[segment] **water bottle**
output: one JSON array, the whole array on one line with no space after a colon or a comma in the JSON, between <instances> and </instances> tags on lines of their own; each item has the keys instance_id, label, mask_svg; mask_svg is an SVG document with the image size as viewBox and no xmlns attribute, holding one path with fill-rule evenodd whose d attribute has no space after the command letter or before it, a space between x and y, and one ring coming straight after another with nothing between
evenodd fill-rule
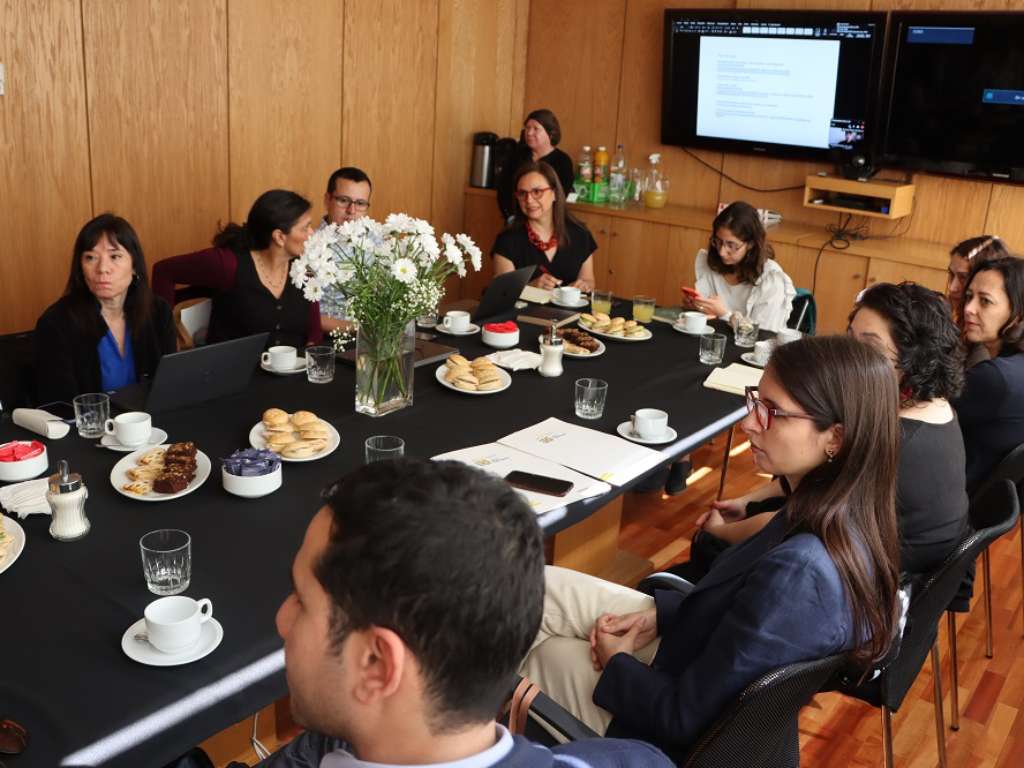
<instances>
[{"instance_id":1,"label":"water bottle","mask_svg":"<svg viewBox=\"0 0 1024 768\"><path fill-rule=\"evenodd\" d=\"M578 179L588 184L593 181L593 166L594 162L590 145L583 145L579 161L577 176Z\"/></svg>"},{"instance_id":2,"label":"water bottle","mask_svg":"<svg viewBox=\"0 0 1024 768\"><path fill-rule=\"evenodd\" d=\"M611 207L618 208L624 208L628 197L628 181L626 160L623 145L619 144L612 159L609 174L609 183L608 202Z\"/></svg>"}]
</instances>

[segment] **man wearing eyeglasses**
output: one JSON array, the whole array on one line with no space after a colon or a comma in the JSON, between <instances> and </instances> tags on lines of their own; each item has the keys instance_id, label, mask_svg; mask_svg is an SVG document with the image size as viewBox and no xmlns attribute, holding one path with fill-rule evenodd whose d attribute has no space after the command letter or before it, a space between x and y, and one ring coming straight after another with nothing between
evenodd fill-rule
<instances>
[{"instance_id":1,"label":"man wearing eyeglasses","mask_svg":"<svg viewBox=\"0 0 1024 768\"><path fill-rule=\"evenodd\" d=\"M369 176L362 170L355 167L343 167L330 174L324 199L325 214L319 227L329 224L341 224L364 217L369 211L372 186ZM346 331L351 329L351 322L348 317L346 297L337 287L325 287L323 297L320 302L321 314L321 324L325 332L337 329Z\"/></svg>"}]
</instances>

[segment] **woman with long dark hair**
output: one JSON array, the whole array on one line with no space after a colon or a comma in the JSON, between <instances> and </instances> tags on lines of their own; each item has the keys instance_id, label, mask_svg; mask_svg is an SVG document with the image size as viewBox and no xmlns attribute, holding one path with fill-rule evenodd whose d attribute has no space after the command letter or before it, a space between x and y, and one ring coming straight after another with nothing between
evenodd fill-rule
<instances>
[{"instance_id":1,"label":"woman with long dark hair","mask_svg":"<svg viewBox=\"0 0 1024 768\"><path fill-rule=\"evenodd\" d=\"M545 162L554 170L566 194L571 191L574 179L574 164L569 155L557 148L561 140L561 128L556 116L550 109L538 109L529 113L524 122L514 156L501 178L497 179L496 187L499 207L506 221L519 210L515 196L515 177L518 170L523 164Z\"/></svg>"},{"instance_id":2,"label":"woman with long dark hair","mask_svg":"<svg viewBox=\"0 0 1024 768\"><path fill-rule=\"evenodd\" d=\"M1014 257L975 262L964 291L962 322L964 339L969 348L964 393L954 405L960 421L967 453L967 489L970 494L978 489L998 463L1019 444L1024 443L1024 260Z\"/></svg>"},{"instance_id":3,"label":"woman with long dark hair","mask_svg":"<svg viewBox=\"0 0 1024 768\"><path fill-rule=\"evenodd\" d=\"M567 211L562 186L554 170L546 162L533 162L522 166L515 175L514 187L519 209L510 225L499 234L492 249L494 276L530 265L537 266L530 285L549 290L559 285L574 286L586 291L594 289L593 253L598 248L588 229Z\"/></svg>"},{"instance_id":4,"label":"woman with long dark hair","mask_svg":"<svg viewBox=\"0 0 1024 768\"><path fill-rule=\"evenodd\" d=\"M953 246L950 251L947 273L947 283L946 294L953 308L955 319L959 319L964 290L972 268L975 264L988 260L1002 258L1010 255L1003 241L997 235L981 235L964 240Z\"/></svg>"},{"instance_id":5,"label":"woman with long dark hair","mask_svg":"<svg viewBox=\"0 0 1024 768\"><path fill-rule=\"evenodd\" d=\"M853 339L834 336L799 340L777 349L757 388L747 389L748 414L742 423L759 470L786 478L792 490L783 510L763 530L717 559L711 571L689 594L658 592L653 599L629 589L565 569L548 568L544 616L540 633L522 669L550 695L601 733L645 739L677 759L746 686L761 675L788 664L848 651L854 662L866 666L883 658L897 630L898 542L894 508L898 441L897 388L890 364L879 352Z\"/></svg>"},{"instance_id":6,"label":"woman with long dark hair","mask_svg":"<svg viewBox=\"0 0 1024 768\"><path fill-rule=\"evenodd\" d=\"M318 303L306 301L302 293L289 279L290 262L301 255L305 241L312 234L310 203L300 195L286 190L271 190L260 195L253 204L244 225L231 223L214 237L213 248L160 261L153 268L153 290L173 305L177 283L212 292L213 306L207 340L212 343L269 331L268 346L285 345L299 347L321 341L322 333Z\"/></svg>"},{"instance_id":7,"label":"woman with long dark hair","mask_svg":"<svg viewBox=\"0 0 1024 768\"><path fill-rule=\"evenodd\" d=\"M75 240L65 294L44 312L37 323L33 339L35 354L36 399L40 402L69 401L78 394L115 390L153 374L161 355L176 351L175 330L170 307L150 290L143 250L137 235L127 220L106 212L86 223Z\"/></svg>"},{"instance_id":8,"label":"woman with long dark hair","mask_svg":"<svg viewBox=\"0 0 1024 768\"><path fill-rule=\"evenodd\" d=\"M712 223L712 234L707 249L701 249L696 256L695 267L697 297L683 296L683 305L728 320L735 312L751 318L764 330L775 332L787 326L796 292L791 279L777 262L757 210L746 202L738 201L729 205L718 214Z\"/></svg>"}]
</instances>

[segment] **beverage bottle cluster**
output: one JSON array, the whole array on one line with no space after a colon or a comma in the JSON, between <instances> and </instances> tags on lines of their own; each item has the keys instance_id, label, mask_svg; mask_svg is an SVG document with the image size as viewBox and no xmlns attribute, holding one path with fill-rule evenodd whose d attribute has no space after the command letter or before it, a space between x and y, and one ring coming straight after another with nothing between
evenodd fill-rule
<instances>
[{"instance_id":1,"label":"beverage bottle cluster","mask_svg":"<svg viewBox=\"0 0 1024 768\"><path fill-rule=\"evenodd\" d=\"M605 204L615 208L623 208L629 202L648 202L645 192L645 183L652 175L649 170L645 178L639 169L629 170L623 144L618 144L614 154L610 156L605 146L597 146L595 152L589 144L583 146L579 157L576 176L573 187L579 201L595 204ZM667 180L657 171L658 181L653 184L658 193L667 191ZM657 193L650 198L651 207L662 207L667 195ZM657 160L651 164L656 167Z\"/></svg>"}]
</instances>

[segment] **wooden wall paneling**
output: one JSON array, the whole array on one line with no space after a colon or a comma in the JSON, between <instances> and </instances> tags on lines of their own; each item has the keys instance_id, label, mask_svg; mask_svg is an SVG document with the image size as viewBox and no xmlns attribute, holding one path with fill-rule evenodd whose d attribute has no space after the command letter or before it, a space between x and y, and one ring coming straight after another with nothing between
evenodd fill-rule
<instances>
[{"instance_id":1,"label":"wooden wall paneling","mask_svg":"<svg viewBox=\"0 0 1024 768\"><path fill-rule=\"evenodd\" d=\"M702 248L706 248L711 234L709 230L692 229L687 227L672 227L670 231L663 287L657 295L659 305L678 305L681 301L681 286L693 287L695 283L695 261L697 252Z\"/></svg>"},{"instance_id":2,"label":"wooden wall paneling","mask_svg":"<svg viewBox=\"0 0 1024 768\"><path fill-rule=\"evenodd\" d=\"M517 137L522 124L522 119L526 113L524 109L525 103L529 34L530 0L515 0L515 30L510 97L509 119L506 136Z\"/></svg>"},{"instance_id":3,"label":"wooden wall paneling","mask_svg":"<svg viewBox=\"0 0 1024 768\"><path fill-rule=\"evenodd\" d=\"M561 148L575 160L582 145L605 145L613 153L615 142L626 0L531 0L524 114L536 108L549 108L558 116L562 132Z\"/></svg>"},{"instance_id":4,"label":"wooden wall paneling","mask_svg":"<svg viewBox=\"0 0 1024 768\"><path fill-rule=\"evenodd\" d=\"M4 245L3 279L0 283L0 334L32 329L41 312L61 294L67 278L71 252L77 232L92 215L80 15L78 0L0 0L0 60L6 68L6 92L0 99L0 240Z\"/></svg>"},{"instance_id":5,"label":"wooden wall paneling","mask_svg":"<svg viewBox=\"0 0 1024 768\"><path fill-rule=\"evenodd\" d=\"M594 262L593 267L595 279L595 287L599 290L608 290L611 284L609 251L611 228L611 217L597 214L578 211L573 211L572 215L586 225L597 245L597 249L593 255Z\"/></svg>"},{"instance_id":6,"label":"wooden wall paneling","mask_svg":"<svg viewBox=\"0 0 1024 768\"><path fill-rule=\"evenodd\" d=\"M631 0L627 3L623 46L621 92L618 107L618 127L616 143L623 143L630 166L646 170L649 165L647 158L653 151L662 153L662 167L670 181L670 200L677 205L711 209L717 206L720 181L719 174L703 165L681 148L661 144L661 115L664 9L680 6L679 0ZM706 0L684 3L689 8L728 8L733 6L732 0ZM722 153L696 150L696 154L712 166L721 170Z\"/></svg>"},{"instance_id":7,"label":"wooden wall paneling","mask_svg":"<svg viewBox=\"0 0 1024 768\"><path fill-rule=\"evenodd\" d=\"M814 264L817 254L817 248L799 247L794 244L771 242L775 259L793 282L795 287L811 290L814 280Z\"/></svg>"},{"instance_id":8,"label":"wooden wall paneling","mask_svg":"<svg viewBox=\"0 0 1024 768\"><path fill-rule=\"evenodd\" d=\"M924 11L935 10L962 10L983 11L1016 10L1024 9L1024 4L1019 0L959 0L955 3L948 0L872 0L872 10L883 11L891 10L895 11L904 10Z\"/></svg>"},{"instance_id":9,"label":"wooden wall paneling","mask_svg":"<svg viewBox=\"0 0 1024 768\"><path fill-rule=\"evenodd\" d=\"M859 292L865 287L868 259L864 257L850 255L830 248L825 248L818 261L817 276L812 288L817 306L817 334L824 334L845 332L849 312ZM800 245L798 258L805 263L810 258L812 266L817 257L818 248L807 248Z\"/></svg>"},{"instance_id":10,"label":"wooden wall paneling","mask_svg":"<svg viewBox=\"0 0 1024 768\"><path fill-rule=\"evenodd\" d=\"M150 264L162 258L208 245L218 223L228 216L228 158L226 0L83 0L82 9L94 203L96 211L112 210L128 219L138 232Z\"/></svg>"},{"instance_id":11,"label":"wooden wall paneling","mask_svg":"<svg viewBox=\"0 0 1024 768\"><path fill-rule=\"evenodd\" d=\"M987 182L952 179L924 174L915 174L913 179L915 186L915 192L913 214L905 234L906 238L952 245L964 239L983 233L986 222L986 214L993 185Z\"/></svg>"},{"instance_id":12,"label":"wooden wall paneling","mask_svg":"<svg viewBox=\"0 0 1024 768\"><path fill-rule=\"evenodd\" d=\"M469 235L477 243L484 255L482 268L479 273L469 272L467 277L458 282L458 293L449 288L446 297L447 301L457 298L478 300L493 274L493 264L490 253L498 233L505 227L492 195L466 194L463 221L459 229Z\"/></svg>"},{"instance_id":13,"label":"wooden wall paneling","mask_svg":"<svg viewBox=\"0 0 1024 768\"><path fill-rule=\"evenodd\" d=\"M233 220L243 222L255 197L268 189L285 188L302 194L313 203L314 221L323 215L323 200L326 181L340 163L342 64L342 5L332 0L262 0L257 13L249 3L232 0L228 7L228 88L230 112L230 207Z\"/></svg>"},{"instance_id":14,"label":"wooden wall paneling","mask_svg":"<svg viewBox=\"0 0 1024 768\"><path fill-rule=\"evenodd\" d=\"M372 217L381 221L391 212L401 212L427 219L431 217L431 179L433 174L434 130L438 29L438 0L407 2L400 0L346 0L344 7L344 39L350 43L344 46L343 57L342 162L363 168L374 182Z\"/></svg>"},{"instance_id":15,"label":"wooden wall paneling","mask_svg":"<svg viewBox=\"0 0 1024 768\"><path fill-rule=\"evenodd\" d=\"M997 235L1005 241L1011 252L1024 255L1024 186L993 185L991 197L984 226L984 233Z\"/></svg>"},{"instance_id":16,"label":"wooden wall paneling","mask_svg":"<svg viewBox=\"0 0 1024 768\"><path fill-rule=\"evenodd\" d=\"M726 153L723 162L723 171L744 185L763 190L792 188L786 191L774 192L760 192L747 189L724 178L722 180L720 200L725 203L743 200L759 208L768 208L780 212L787 221L823 226L837 221L834 213L819 211L803 207L804 188L806 176L823 171L830 173L834 171L834 166L823 164Z\"/></svg>"},{"instance_id":17,"label":"wooden wall paneling","mask_svg":"<svg viewBox=\"0 0 1024 768\"><path fill-rule=\"evenodd\" d=\"M629 298L635 295L660 296L663 290L669 239L670 226L648 223L631 219L617 218L612 220L609 248L609 268L612 289L617 296Z\"/></svg>"},{"instance_id":18,"label":"wooden wall paneling","mask_svg":"<svg viewBox=\"0 0 1024 768\"><path fill-rule=\"evenodd\" d=\"M439 10L434 144L432 186L432 223L437 231L456 233L461 229L464 189L469 177L472 154L472 134L477 131L493 131L502 136L512 119L510 97L514 75L517 0L440 0Z\"/></svg>"},{"instance_id":19,"label":"wooden wall paneling","mask_svg":"<svg viewBox=\"0 0 1024 768\"><path fill-rule=\"evenodd\" d=\"M879 282L897 283L909 281L922 285L940 293L945 293L947 281L947 274L946 270L906 264L883 259L871 258L869 264L866 285L870 286Z\"/></svg>"},{"instance_id":20,"label":"wooden wall paneling","mask_svg":"<svg viewBox=\"0 0 1024 768\"><path fill-rule=\"evenodd\" d=\"M816 9L827 10L831 9L842 10L870 10L872 0L737 0L736 7L741 8L789 10Z\"/></svg>"}]
</instances>

